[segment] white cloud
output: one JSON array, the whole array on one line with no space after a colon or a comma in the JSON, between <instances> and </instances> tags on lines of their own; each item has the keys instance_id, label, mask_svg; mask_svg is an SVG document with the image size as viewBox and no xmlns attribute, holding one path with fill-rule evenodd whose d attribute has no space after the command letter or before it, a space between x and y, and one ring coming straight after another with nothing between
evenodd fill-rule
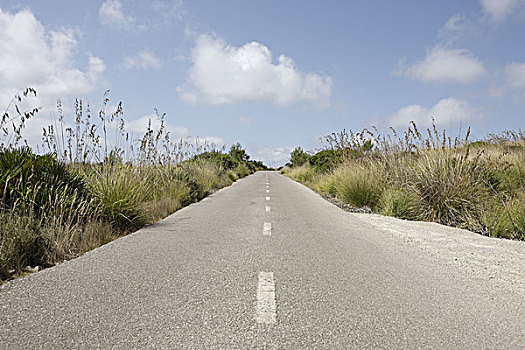
<instances>
[{"instance_id":1,"label":"white cloud","mask_svg":"<svg viewBox=\"0 0 525 350\"><path fill-rule=\"evenodd\" d=\"M470 120L474 118L476 114L474 109L470 106L468 102L464 100L453 98L447 98L439 101L433 106L429 108L426 108L419 105L410 105L402 108L389 116L387 122L389 126L405 128L408 127L410 121L414 121L418 127L430 127L433 117L437 125L446 126Z\"/></svg>"},{"instance_id":2,"label":"white cloud","mask_svg":"<svg viewBox=\"0 0 525 350\"><path fill-rule=\"evenodd\" d=\"M478 25L472 21L464 15L460 14L455 14L438 30L437 37L441 42L447 45L450 45L457 42L474 33L479 31Z\"/></svg>"},{"instance_id":3,"label":"white cloud","mask_svg":"<svg viewBox=\"0 0 525 350\"><path fill-rule=\"evenodd\" d=\"M237 119L237 123L239 123L241 125L246 126L251 124L251 118L250 118L246 116L239 116Z\"/></svg>"},{"instance_id":4,"label":"white cloud","mask_svg":"<svg viewBox=\"0 0 525 350\"><path fill-rule=\"evenodd\" d=\"M186 10L184 9L184 5L182 0L173 0L169 1L163 0L155 0L150 3L150 6L160 14L166 19L168 20L172 18L175 18L179 20L183 20L183 19L186 14Z\"/></svg>"},{"instance_id":5,"label":"white cloud","mask_svg":"<svg viewBox=\"0 0 525 350\"><path fill-rule=\"evenodd\" d=\"M101 6L99 10L99 17L101 24L110 27L114 27L119 29L128 30L133 29L136 23L136 19L131 16L124 14L122 10L122 3L118 0L106 0Z\"/></svg>"},{"instance_id":6,"label":"white cloud","mask_svg":"<svg viewBox=\"0 0 525 350\"><path fill-rule=\"evenodd\" d=\"M150 69L155 70L159 70L163 65L162 61L158 58L151 52L148 50L144 50L132 57L126 56L123 60L122 66L126 69L137 69L148 70Z\"/></svg>"},{"instance_id":7,"label":"white cloud","mask_svg":"<svg viewBox=\"0 0 525 350\"><path fill-rule=\"evenodd\" d=\"M47 31L29 10L22 10L13 14L0 10L0 106L6 107L8 103L17 91L28 86L35 88L39 96L39 100L47 103L57 98L63 98L67 96L77 96L91 91L100 84L105 67L104 62L99 58L90 55L87 67L84 71L76 67L75 52L77 43L75 34L72 30Z\"/></svg>"},{"instance_id":8,"label":"white cloud","mask_svg":"<svg viewBox=\"0 0 525 350\"><path fill-rule=\"evenodd\" d=\"M507 83L509 87L514 88L525 88L525 63L521 63L511 62L505 68L505 78Z\"/></svg>"},{"instance_id":9,"label":"white cloud","mask_svg":"<svg viewBox=\"0 0 525 350\"><path fill-rule=\"evenodd\" d=\"M525 0L479 0L484 12L490 16L493 20L498 22L502 21L511 15L516 12L517 9L522 8L523 10L523 5L525 5Z\"/></svg>"},{"instance_id":10,"label":"white cloud","mask_svg":"<svg viewBox=\"0 0 525 350\"><path fill-rule=\"evenodd\" d=\"M257 148L254 153L253 159L261 160L265 164L273 167L282 166L290 160L290 154L294 148L290 147L280 147L272 148L263 146Z\"/></svg>"},{"instance_id":11,"label":"white cloud","mask_svg":"<svg viewBox=\"0 0 525 350\"><path fill-rule=\"evenodd\" d=\"M186 13L182 0L169 0L133 1L134 12L141 15L134 17L125 11L123 4L129 4L129 2L124 2L121 0L106 0L99 9L99 19L102 25L115 29L132 32L142 31L154 28L160 28L170 24L175 19L182 21Z\"/></svg>"},{"instance_id":12,"label":"white cloud","mask_svg":"<svg viewBox=\"0 0 525 350\"><path fill-rule=\"evenodd\" d=\"M427 82L442 83L457 82L465 84L470 83L482 77L486 74L485 68L480 60L474 57L470 51L465 49L449 49L443 46L438 45L427 51L426 57L422 60L415 63L410 67L406 68L401 68L397 73L402 73L420 81Z\"/></svg>"},{"instance_id":13,"label":"white cloud","mask_svg":"<svg viewBox=\"0 0 525 350\"><path fill-rule=\"evenodd\" d=\"M181 98L187 102L194 103L203 101L215 104L227 104L245 101L269 101L280 106L286 106L301 102L307 102L321 108L330 106L332 78L316 73L302 73L296 68L292 59L283 55L279 56L277 62L273 63L271 51L265 46L256 42L252 42L240 47L234 47L227 44L222 40L206 35L201 35L197 40L195 46L192 50L192 66L188 73L187 84L177 88Z\"/></svg>"}]
</instances>

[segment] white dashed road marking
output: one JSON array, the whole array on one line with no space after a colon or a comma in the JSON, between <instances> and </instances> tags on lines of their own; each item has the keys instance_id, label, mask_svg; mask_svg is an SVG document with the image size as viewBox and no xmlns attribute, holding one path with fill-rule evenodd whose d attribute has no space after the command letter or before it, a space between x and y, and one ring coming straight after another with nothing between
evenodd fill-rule
<instances>
[{"instance_id":1,"label":"white dashed road marking","mask_svg":"<svg viewBox=\"0 0 525 350\"><path fill-rule=\"evenodd\" d=\"M267 196L266 199L268 202L270 199L270 197Z\"/></svg>"},{"instance_id":2,"label":"white dashed road marking","mask_svg":"<svg viewBox=\"0 0 525 350\"><path fill-rule=\"evenodd\" d=\"M272 224L268 222L265 222L264 224L263 231L263 235L271 235L272 233Z\"/></svg>"},{"instance_id":3,"label":"white dashed road marking","mask_svg":"<svg viewBox=\"0 0 525 350\"><path fill-rule=\"evenodd\" d=\"M255 318L256 322L266 324L271 324L276 323L277 319L276 308L275 285L274 276L273 272L260 272L258 279L257 297L256 304L256 313Z\"/></svg>"},{"instance_id":4,"label":"white dashed road marking","mask_svg":"<svg viewBox=\"0 0 525 350\"><path fill-rule=\"evenodd\" d=\"M266 189L266 193L269 193L269 191L270 190Z\"/></svg>"},{"instance_id":5,"label":"white dashed road marking","mask_svg":"<svg viewBox=\"0 0 525 350\"><path fill-rule=\"evenodd\" d=\"M271 207L270 206L266 206L265 209L266 212L270 212L271 211Z\"/></svg>"}]
</instances>

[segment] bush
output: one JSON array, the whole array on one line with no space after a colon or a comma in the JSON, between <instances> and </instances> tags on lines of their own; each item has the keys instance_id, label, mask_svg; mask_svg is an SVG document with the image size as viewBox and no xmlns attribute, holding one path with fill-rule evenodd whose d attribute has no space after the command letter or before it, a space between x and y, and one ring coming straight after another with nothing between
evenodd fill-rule
<instances>
[{"instance_id":1,"label":"bush","mask_svg":"<svg viewBox=\"0 0 525 350\"><path fill-rule=\"evenodd\" d=\"M62 222L57 222L50 220L39 219L25 215L4 212L0 212L0 281L9 279L21 273L26 266L35 267L46 267L54 265L58 261L70 258L106 243L114 239L116 235L111 231L111 226L94 219L88 222L81 224L68 225Z\"/></svg>"},{"instance_id":2,"label":"bush","mask_svg":"<svg viewBox=\"0 0 525 350\"><path fill-rule=\"evenodd\" d=\"M309 158L309 167L284 168L281 172L323 194L336 197L357 207L367 206L377 212L406 219L425 220L468 229L489 235L525 240L525 139L524 132L505 131L499 135L490 135L486 140L474 142L468 140L470 128L463 139L447 137L445 130L438 130L434 125L421 135L413 121L406 132L400 136L393 128L388 135L383 135L375 128L357 133L345 130L326 136L325 141L331 148L317 153Z\"/></svg>"},{"instance_id":3,"label":"bush","mask_svg":"<svg viewBox=\"0 0 525 350\"><path fill-rule=\"evenodd\" d=\"M308 162L309 157L308 155L301 147L297 147L291 152L290 157L290 161L292 165L292 167L298 167L302 166Z\"/></svg>"},{"instance_id":4,"label":"bush","mask_svg":"<svg viewBox=\"0 0 525 350\"><path fill-rule=\"evenodd\" d=\"M193 157L193 160L206 160L210 161L215 162L217 166L221 167L223 169L233 169L239 164L238 160L233 158L230 154L226 154L216 151L211 151L209 152L202 153Z\"/></svg>"},{"instance_id":5,"label":"bush","mask_svg":"<svg viewBox=\"0 0 525 350\"><path fill-rule=\"evenodd\" d=\"M240 144L233 145L227 155L215 149L214 144L171 139L162 115L155 111L160 124L156 131L150 119L142 138L128 137L123 117L122 104L118 103L113 114L106 111L109 102L108 91L104 95L103 106L98 115L102 121L94 123L90 112L80 100L75 100L74 117L68 122L62 114L62 106L58 103L59 117L56 124L45 128L42 135L43 149L51 153L37 156L27 147L14 149L24 141L22 131L27 122L39 109L26 110L18 104L30 93L36 96L35 89L27 88L13 99L3 116L14 128L2 128L8 134L4 141L12 143L0 145L0 262L0 282L20 273L26 265L44 267L77 255L170 214L182 206L198 200L210 193L236 180L238 175L245 176L256 170L267 168L260 161L249 161L249 156Z\"/></svg>"},{"instance_id":6,"label":"bush","mask_svg":"<svg viewBox=\"0 0 525 350\"><path fill-rule=\"evenodd\" d=\"M490 170L490 182L497 191L511 196L521 189L525 187L525 156L515 159L513 163L508 163L499 167L493 161L484 165Z\"/></svg>"},{"instance_id":7,"label":"bush","mask_svg":"<svg viewBox=\"0 0 525 350\"><path fill-rule=\"evenodd\" d=\"M317 176L316 172L313 169L306 165L303 165L303 166L295 168L290 168L286 172L287 175L293 179L300 182L304 183L308 185L315 182L314 181L314 180Z\"/></svg>"},{"instance_id":8,"label":"bush","mask_svg":"<svg viewBox=\"0 0 525 350\"><path fill-rule=\"evenodd\" d=\"M418 220L421 216L421 209L417 199L410 192L393 188L387 188L382 194L379 200L378 206L377 208L379 213L383 215L396 217L409 220Z\"/></svg>"},{"instance_id":9,"label":"bush","mask_svg":"<svg viewBox=\"0 0 525 350\"><path fill-rule=\"evenodd\" d=\"M482 223L486 229L486 233L491 236L501 237L505 238L525 240L525 206L522 204L525 203L525 191L523 191L514 198L503 205L501 201L494 199L487 204L482 216Z\"/></svg>"},{"instance_id":10,"label":"bush","mask_svg":"<svg viewBox=\"0 0 525 350\"><path fill-rule=\"evenodd\" d=\"M334 172L336 193L337 197L344 202L351 204L359 208L367 206L373 210L375 208L382 193L382 185L380 180L376 173L358 165L346 165Z\"/></svg>"},{"instance_id":11,"label":"bush","mask_svg":"<svg viewBox=\"0 0 525 350\"><path fill-rule=\"evenodd\" d=\"M44 266L48 264L49 258L49 252L53 247L51 243L47 238L42 236L39 221L27 216L17 216L6 213L0 213L0 280L4 280L8 278L16 272L21 272L25 266Z\"/></svg>"},{"instance_id":12,"label":"bush","mask_svg":"<svg viewBox=\"0 0 525 350\"><path fill-rule=\"evenodd\" d=\"M248 161L250 157L246 152L246 150L242 147L240 143L236 143L230 147L229 154L234 161L238 164L239 163L246 162Z\"/></svg>"},{"instance_id":13,"label":"bush","mask_svg":"<svg viewBox=\"0 0 525 350\"><path fill-rule=\"evenodd\" d=\"M242 178L250 174L251 172L247 165L244 163L240 163L234 170L238 177L238 178Z\"/></svg>"},{"instance_id":14,"label":"bush","mask_svg":"<svg viewBox=\"0 0 525 350\"><path fill-rule=\"evenodd\" d=\"M234 182L238 180L238 176L235 171L231 170L228 170L226 174L227 174L227 176L230 180L230 181Z\"/></svg>"},{"instance_id":15,"label":"bush","mask_svg":"<svg viewBox=\"0 0 525 350\"><path fill-rule=\"evenodd\" d=\"M465 156L453 154L445 150L426 154L415 163L413 167L408 169L408 186L417 195L423 209L421 214L423 219L447 225L456 226L477 230L481 229L480 215L482 206L488 195L486 184L486 174L479 165L476 159L470 160Z\"/></svg>"},{"instance_id":16,"label":"bush","mask_svg":"<svg viewBox=\"0 0 525 350\"><path fill-rule=\"evenodd\" d=\"M328 196L335 197L337 194L336 181L335 177L332 172L328 174L324 174L320 175L315 185L314 185L316 190L321 193Z\"/></svg>"},{"instance_id":17,"label":"bush","mask_svg":"<svg viewBox=\"0 0 525 350\"><path fill-rule=\"evenodd\" d=\"M340 152L332 149L327 149L319 152L309 157L309 164L317 171L323 173L329 172L342 162L342 158L341 157Z\"/></svg>"},{"instance_id":18,"label":"bush","mask_svg":"<svg viewBox=\"0 0 525 350\"><path fill-rule=\"evenodd\" d=\"M183 168L195 182L197 186L198 191L195 198L197 200L199 200L211 193L216 189L217 189L221 182L220 176L223 171L222 168L213 162L201 160L202 161L194 161L186 163Z\"/></svg>"},{"instance_id":19,"label":"bush","mask_svg":"<svg viewBox=\"0 0 525 350\"><path fill-rule=\"evenodd\" d=\"M87 203L92 203L92 197L83 178L71 168L60 162L51 154L41 156L33 154L29 148L25 147L18 149L0 150L0 195L2 199L2 205L4 209L12 209L40 217L51 211L56 214L60 208L61 215L72 219L77 216L79 209Z\"/></svg>"},{"instance_id":20,"label":"bush","mask_svg":"<svg viewBox=\"0 0 525 350\"><path fill-rule=\"evenodd\" d=\"M142 205L146 198L151 198L151 185L146 181L144 177L138 176L131 167L119 167L117 168L107 169L100 174L96 174L92 181L94 192L100 203L102 216L116 229L123 232L127 232L138 229L147 223L147 219L145 211Z\"/></svg>"},{"instance_id":21,"label":"bush","mask_svg":"<svg viewBox=\"0 0 525 350\"><path fill-rule=\"evenodd\" d=\"M148 223L153 223L171 214L183 206L188 204L194 201L198 194L198 186L195 181L183 170L175 166L165 166L161 167L153 167L142 169L146 178L147 183L153 184L150 197L144 198L144 205L148 219Z\"/></svg>"}]
</instances>

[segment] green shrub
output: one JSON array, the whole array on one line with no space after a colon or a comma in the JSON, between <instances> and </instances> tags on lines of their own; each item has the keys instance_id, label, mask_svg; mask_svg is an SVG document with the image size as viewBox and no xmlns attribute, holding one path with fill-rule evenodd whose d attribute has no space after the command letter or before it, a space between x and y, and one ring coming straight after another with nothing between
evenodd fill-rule
<instances>
[{"instance_id":1,"label":"green shrub","mask_svg":"<svg viewBox=\"0 0 525 350\"><path fill-rule=\"evenodd\" d=\"M289 168L286 173L289 176L293 179L300 182L304 183L307 185L309 185L315 182L315 178L317 177L317 174L314 169L313 169L307 165L304 165L299 167L293 168Z\"/></svg>"},{"instance_id":2,"label":"green shrub","mask_svg":"<svg viewBox=\"0 0 525 350\"><path fill-rule=\"evenodd\" d=\"M510 238L516 239L525 240L525 190L520 193L508 203L508 209L510 214L510 218L512 218L513 233Z\"/></svg>"},{"instance_id":3,"label":"green shrub","mask_svg":"<svg viewBox=\"0 0 525 350\"><path fill-rule=\"evenodd\" d=\"M408 169L409 174L408 185L417 195L421 204L423 219L453 226L457 226L477 230L481 229L480 217L482 206L488 195L486 184L486 174L475 159L471 161L464 156L454 154L447 151L438 151L424 155L413 167Z\"/></svg>"},{"instance_id":4,"label":"green shrub","mask_svg":"<svg viewBox=\"0 0 525 350\"><path fill-rule=\"evenodd\" d=\"M80 206L93 202L91 194L83 178L71 168L60 162L51 154L41 156L33 154L29 148L24 147L19 149L4 150L0 151L0 195L4 209L15 209L41 217L51 211L57 213L60 208L61 215L71 218L75 217Z\"/></svg>"},{"instance_id":5,"label":"green shrub","mask_svg":"<svg viewBox=\"0 0 525 350\"><path fill-rule=\"evenodd\" d=\"M490 178L493 187L499 192L513 196L518 190L525 188L525 156L523 159L517 160L515 164L510 163L499 169L496 164L488 164L487 167L491 169Z\"/></svg>"},{"instance_id":6,"label":"green shrub","mask_svg":"<svg viewBox=\"0 0 525 350\"><path fill-rule=\"evenodd\" d=\"M223 171L223 169L215 163L208 161L203 160L199 161L194 161L186 163L183 168L195 182L197 186L197 191L195 199L198 200L211 193L216 189L217 189L221 182L220 176Z\"/></svg>"},{"instance_id":7,"label":"green shrub","mask_svg":"<svg viewBox=\"0 0 525 350\"><path fill-rule=\"evenodd\" d=\"M463 137L449 138L444 130L438 130L435 125L421 133L413 122L404 134L399 134L393 129L385 136L376 128L366 129L358 133L345 130L325 136L324 141L331 147L310 157L308 167L291 168L289 163L281 172L323 194L336 197L357 207L367 206L379 213L407 219L432 221L495 236L525 240L525 134L521 131L505 131L498 135L490 135L483 141L469 142L470 128Z\"/></svg>"},{"instance_id":8,"label":"green shrub","mask_svg":"<svg viewBox=\"0 0 525 350\"><path fill-rule=\"evenodd\" d=\"M20 273L25 266L46 266L49 260L48 254L54 247L49 240L41 235L40 222L28 216L11 215L8 213L0 213L0 280L5 280L17 272Z\"/></svg>"},{"instance_id":9,"label":"green shrub","mask_svg":"<svg viewBox=\"0 0 525 350\"><path fill-rule=\"evenodd\" d=\"M251 172L247 165L244 163L240 163L234 170L238 177L238 178L242 178L250 174Z\"/></svg>"},{"instance_id":10,"label":"green shrub","mask_svg":"<svg viewBox=\"0 0 525 350\"><path fill-rule=\"evenodd\" d=\"M123 117L122 104L118 103L113 114L105 110L109 103L108 92L104 94L103 106L97 115L102 119L94 124L90 112L80 100L75 100L73 120L66 121L60 102L57 107L60 116L55 124L43 129L43 149L51 154L36 155L27 147L13 148L24 142L22 131L27 122L40 108L35 108L22 113L19 104L29 93L36 95L35 89L28 88L16 95L4 114L5 119L13 126L12 130L2 129L8 134L4 141L15 140L9 144L0 144L0 281L19 275L25 266L49 266L61 260L75 256L168 215L185 205L198 200L217 189L230 184L240 177L266 167L261 161L253 161L240 144L233 145L227 154L216 150L213 144L171 139L164 121L165 115L154 110L160 124L156 131L150 119L142 138L128 137ZM9 111L11 105L17 113Z\"/></svg>"},{"instance_id":11,"label":"green shrub","mask_svg":"<svg viewBox=\"0 0 525 350\"><path fill-rule=\"evenodd\" d=\"M499 199L495 198L493 199L487 204L482 217L482 223L486 229L486 233L491 236L501 237L505 238L525 240L525 191L523 191L514 198L504 204Z\"/></svg>"},{"instance_id":12,"label":"green shrub","mask_svg":"<svg viewBox=\"0 0 525 350\"><path fill-rule=\"evenodd\" d=\"M111 230L111 226L103 223L96 219L80 224L68 225L62 222L58 222L7 212L0 212L0 281L8 279L21 273L26 266L35 267L35 266L44 267L52 266L58 261L76 256L110 241L116 236Z\"/></svg>"},{"instance_id":13,"label":"green shrub","mask_svg":"<svg viewBox=\"0 0 525 350\"><path fill-rule=\"evenodd\" d=\"M341 154L337 151L332 149L327 149L319 152L309 157L309 163L315 170L319 172L324 173L328 172L332 170L342 162Z\"/></svg>"},{"instance_id":14,"label":"green shrub","mask_svg":"<svg viewBox=\"0 0 525 350\"><path fill-rule=\"evenodd\" d=\"M250 156L247 154L246 150L242 147L240 143L236 143L230 147L229 154L236 164L237 164L249 161Z\"/></svg>"},{"instance_id":15,"label":"green shrub","mask_svg":"<svg viewBox=\"0 0 525 350\"><path fill-rule=\"evenodd\" d=\"M193 160L206 160L215 162L218 166L223 168L221 169L233 169L239 164L238 160L233 158L230 154L225 154L218 151L212 151L206 152L193 156Z\"/></svg>"},{"instance_id":16,"label":"green shrub","mask_svg":"<svg viewBox=\"0 0 525 350\"><path fill-rule=\"evenodd\" d=\"M297 147L291 152L290 157L290 161L292 165L293 168L302 166L307 163L309 159L309 155L300 147Z\"/></svg>"},{"instance_id":17,"label":"green shrub","mask_svg":"<svg viewBox=\"0 0 525 350\"><path fill-rule=\"evenodd\" d=\"M235 171L229 170L228 170L226 174L227 174L227 176L230 180L230 181L234 182L238 180L238 176Z\"/></svg>"},{"instance_id":18,"label":"green shrub","mask_svg":"<svg viewBox=\"0 0 525 350\"><path fill-rule=\"evenodd\" d=\"M337 195L336 180L336 179L333 173L328 173L330 174L324 174L319 176L314 186L314 189L321 193L329 196L334 197Z\"/></svg>"},{"instance_id":19,"label":"green shrub","mask_svg":"<svg viewBox=\"0 0 525 350\"><path fill-rule=\"evenodd\" d=\"M378 206L377 208L379 213L383 215L396 217L409 220L416 220L420 218L421 214L421 208L416 198L409 192L394 188L387 188L382 194L379 200Z\"/></svg>"},{"instance_id":20,"label":"green shrub","mask_svg":"<svg viewBox=\"0 0 525 350\"><path fill-rule=\"evenodd\" d=\"M351 204L359 208L366 206L374 210L382 193L382 183L376 173L356 164L347 164L335 171L335 185L337 197L344 202Z\"/></svg>"},{"instance_id":21,"label":"green shrub","mask_svg":"<svg viewBox=\"0 0 525 350\"><path fill-rule=\"evenodd\" d=\"M94 178L92 182L94 192L100 203L102 216L111 223L114 228L120 231L128 231L135 230L143 226L147 223L147 218L144 210L142 204L145 198L151 198L151 192L150 188L152 184L149 183L143 178L138 177L131 167L121 167L108 169Z\"/></svg>"}]
</instances>

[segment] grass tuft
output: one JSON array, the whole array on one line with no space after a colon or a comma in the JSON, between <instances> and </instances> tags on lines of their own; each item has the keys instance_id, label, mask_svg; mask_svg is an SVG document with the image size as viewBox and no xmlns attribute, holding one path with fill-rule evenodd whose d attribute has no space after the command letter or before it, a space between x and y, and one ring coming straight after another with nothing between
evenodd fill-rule
<instances>
[{"instance_id":1,"label":"grass tuft","mask_svg":"<svg viewBox=\"0 0 525 350\"><path fill-rule=\"evenodd\" d=\"M379 213L383 215L396 217L409 220L418 220L422 218L422 210L418 198L408 191L392 188L387 188L382 194L379 200L377 209Z\"/></svg>"},{"instance_id":2,"label":"grass tuft","mask_svg":"<svg viewBox=\"0 0 525 350\"><path fill-rule=\"evenodd\" d=\"M348 203L358 208L367 207L371 209L375 209L383 190L383 186L379 177L373 172L368 171L365 167L357 165L355 166L344 166L335 170L333 174L335 183L336 195L343 202Z\"/></svg>"}]
</instances>

